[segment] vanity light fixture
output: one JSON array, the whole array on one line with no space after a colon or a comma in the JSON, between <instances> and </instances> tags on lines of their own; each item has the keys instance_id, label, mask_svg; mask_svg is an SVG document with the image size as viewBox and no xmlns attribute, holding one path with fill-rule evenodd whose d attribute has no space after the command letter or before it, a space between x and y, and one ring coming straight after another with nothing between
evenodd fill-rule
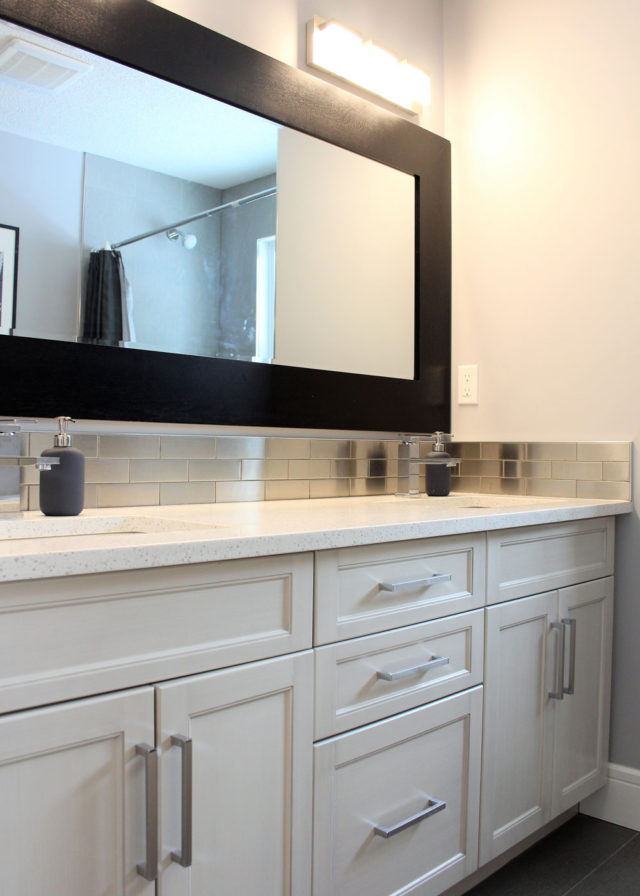
<instances>
[{"instance_id":1,"label":"vanity light fixture","mask_svg":"<svg viewBox=\"0 0 640 896\"><path fill-rule=\"evenodd\" d=\"M416 115L430 102L430 78L428 74L408 61L400 58L373 41L333 19L327 20L316 16L307 24L307 62L310 66L329 73L349 83L356 85Z\"/></svg>"}]
</instances>

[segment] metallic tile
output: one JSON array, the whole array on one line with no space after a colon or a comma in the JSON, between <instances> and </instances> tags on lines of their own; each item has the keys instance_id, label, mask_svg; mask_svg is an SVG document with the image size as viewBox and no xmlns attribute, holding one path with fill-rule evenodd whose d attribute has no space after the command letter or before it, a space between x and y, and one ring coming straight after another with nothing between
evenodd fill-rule
<instances>
[{"instance_id":1,"label":"metallic tile","mask_svg":"<svg viewBox=\"0 0 640 896\"><path fill-rule=\"evenodd\" d=\"M356 478L350 480L350 492L351 496L357 496L376 495L390 493L387 489L387 483L391 481L383 478ZM393 486L393 492L397 489Z\"/></svg>"},{"instance_id":2,"label":"metallic tile","mask_svg":"<svg viewBox=\"0 0 640 896\"><path fill-rule=\"evenodd\" d=\"M350 442L347 440L325 439L310 439L310 458L348 458L350 455Z\"/></svg>"},{"instance_id":3,"label":"metallic tile","mask_svg":"<svg viewBox=\"0 0 640 896\"><path fill-rule=\"evenodd\" d=\"M530 460L561 460L571 461L576 460L577 448L576 443L536 442L527 443L527 458Z\"/></svg>"},{"instance_id":4,"label":"metallic tile","mask_svg":"<svg viewBox=\"0 0 640 896\"><path fill-rule=\"evenodd\" d=\"M289 462L285 459L277 459L257 460L242 460L241 477L244 480L253 480L284 479L288 478Z\"/></svg>"},{"instance_id":5,"label":"metallic tile","mask_svg":"<svg viewBox=\"0 0 640 896\"><path fill-rule=\"evenodd\" d=\"M308 458L310 455L310 439L286 438L267 438L266 457L271 458L284 458L288 459L297 458Z\"/></svg>"},{"instance_id":6,"label":"metallic tile","mask_svg":"<svg viewBox=\"0 0 640 896\"><path fill-rule=\"evenodd\" d=\"M350 493L349 483L350 485L350 479L319 479L310 481L310 498L348 497Z\"/></svg>"},{"instance_id":7,"label":"metallic tile","mask_svg":"<svg viewBox=\"0 0 640 896\"><path fill-rule=\"evenodd\" d=\"M265 484L265 500L271 500L296 499L309 498L310 494L309 480L284 480L282 481L267 481Z\"/></svg>"},{"instance_id":8,"label":"metallic tile","mask_svg":"<svg viewBox=\"0 0 640 896\"><path fill-rule=\"evenodd\" d=\"M265 496L265 486L264 482L245 481L225 481L221 482L216 482L216 502L262 501Z\"/></svg>"},{"instance_id":9,"label":"metallic tile","mask_svg":"<svg viewBox=\"0 0 640 896\"><path fill-rule=\"evenodd\" d=\"M499 460L502 456L501 451L502 443L496 442L488 442L484 443L478 444L478 454L469 453L468 455L461 455L464 457L482 457L482 459Z\"/></svg>"},{"instance_id":10,"label":"metallic tile","mask_svg":"<svg viewBox=\"0 0 640 896\"><path fill-rule=\"evenodd\" d=\"M98 445L98 453L100 457L125 458L158 458L160 454L160 437L152 435L134 435L100 434Z\"/></svg>"},{"instance_id":11,"label":"metallic tile","mask_svg":"<svg viewBox=\"0 0 640 896\"><path fill-rule=\"evenodd\" d=\"M630 458L630 442L593 442L589 443L577 443L577 461L588 461L629 462Z\"/></svg>"},{"instance_id":12,"label":"metallic tile","mask_svg":"<svg viewBox=\"0 0 640 896\"><path fill-rule=\"evenodd\" d=\"M331 478L352 478L356 476L359 462L354 459L346 459L342 460L331 460ZM365 464L360 463L361 475L366 475L367 472L366 461Z\"/></svg>"},{"instance_id":13,"label":"metallic tile","mask_svg":"<svg viewBox=\"0 0 640 896\"><path fill-rule=\"evenodd\" d=\"M482 477L481 482L480 493L495 494L520 495L525 494L525 480L515 479L487 478Z\"/></svg>"},{"instance_id":14,"label":"metallic tile","mask_svg":"<svg viewBox=\"0 0 640 896\"><path fill-rule=\"evenodd\" d=\"M391 444L383 441L375 440L352 440L350 443L350 455L352 458L377 459L386 458L388 454L387 446Z\"/></svg>"},{"instance_id":15,"label":"metallic tile","mask_svg":"<svg viewBox=\"0 0 640 896\"><path fill-rule=\"evenodd\" d=\"M460 466L460 476L500 477L502 472L502 465L500 461L486 460L463 460Z\"/></svg>"},{"instance_id":16,"label":"metallic tile","mask_svg":"<svg viewBox=\"0 0 640 896\"><path fill-rule=\"evenodd\" d=\"M211 482L189 482L185 483L160 483L160 505L167 505L201 503L213 503L215 500L215 483Z\"/></svg>"},{"instance_id":17,"label":"metallic tile","mask_svg":"<svg viewBox=\"0 0 640 896\"><path fill-rule=\"evenodd\" d=\"M477 442L460 442L455 440L450 444L449 453L456 457L466 459L481 459L481 443ZM493 459L491 456L489 459Z\"/></svg>"},{"instance_id":18,"label":"metallic tile","mask_svg":"<svg viewBox=\"0 0 640 896\"><path fill-rule=\"evenodd\" d=\"M576 480L540 479L532 478L526 480L526 494L530 496L551 497L561 497L572 498L576 497Z\"/></svg>"},{"instance_id":19,"label":"metallic tile","mask_svg":"<svg viewBox=\"0 0 640 896\"><path fill-rule=\"evenodd\" d=\"M122 483L129 482L130 475L129 460L125 459L91 458L87 458L85 464L85 483Z\"/></svg>"},{"instance_id":20,"label":"metallic tile","mask_svg":"<svg viewBox=\"0 0 640 896\"><path fill-rule=\"evenodd\" d=\"M212 437L180 436L161 436L160 450L162 458L182 458L186 459L199 458L214 458L216 455L216 439Z\"/></svg>"},{"instance_id":21,"label":"metallic tile","mask_svg":"<svg viewBox=\"0 0 640 896\"><path fill-rule=\"evenodd\" d=\"M451 482L451 492L480 492L481 482L480 477L452 477Z\"/></svg>"},{"instance_id":22,"label":"metallic tile","mask_svg":"<svg viewBox=\"0 0 640 896\"><path fill-rule=\"evenodd\" d=\"M577 498L612 499L631 500L631 487L629 482L615 482L577 481Z\"/></svg>"},{"instance_id":23,"label":"metallic tile","mask_svg":"<svg viewBox=\"0 0 640 896\"><path fill-rule=\"evenodd\" d=\"M27 456L29 453L29 435L26 433L16 433L13 435L3 435L0 438L0 457L14 457ZM51 447L53 443L53 436L50 436L48 443L42 447Z\"/></svg>"},{"instance_id":24,"label":"metallic tile","mask_svg":"<svg viewBox=\"0 0 640 896\"><path fill-rule=\"evenodd\" d=\"M188 477L190 481L205 481L238 480L241 478L241 464L240 460L208 460L197 459L189 461L189 472Z\"/></svg>"},{"instance_id":25,"label":"metallic tile","mask_svg":"<svg viewBox=\"0 0 640 896\"><path fill-rule=\"evenodd\" d=\"M21 485L26 486L39 485L39 472L33 464L28 466L22 466L14 468L10 467L4 467L0 469L2 476L2 483L0 483L0 489L4 492L7 486L4 482L8 479L18 479Z\"/></svg>"},{"instance_id":26,"label":"metallic tile","mask_svg":"<svg viewBox=\"0 0 640 896\"><path fill-rule=\"evenodd\" d=\"M611 481L630 481L630 464L627 462L603 462L603 479Z\"/></svg>"},{"instance_id":27,"label":"metallic tile","mask_svg":"<svg viewBox=\"0 0 640 896\"><path fill-rule=\"evenodd\" d=\"M295 479L329 479L331 475L331 461L328 459L313 459L311 460L290 460L288 463L288 478Z\"/></svg>"},{"instance_id":28,"label":"metallic tile","mask_svg":"<svg viewBox=\"0 0 640 896\"><path fill-rule=\"evenodd\" d=\"M551 461L528 461L506 460L503 463L503 476L507 478L528 478L532 477L541 478L551 478Z\"/></svg>"},{"instance_id":29,"label":"metallic tile","mask_svg":"<svg viewBox=\"0 0 640 896\"><path fill-rule=\"evenodd\" d=\"M602 480L602 464L598 462L572 462L552 461L552 478L557 479L598 480Z\"/></svg>"},{"instance_id":30,"label":"metallic tile","mask_svg":"<svg viewBox=\"0 0 640 896\"><path fill-rule=\"evenodd\" d=\"M522 460L526 458L527 454L527 447L525 443L510 443L500 443L499 449L501 458L505 460Z\"/></svg>"},{"instance_id":31,"label":"metallic tile","mask_svg":"<svg viewBox=\"0 0 640 896\"><path fill-rule=\"evenodd\" d=\"M97 485L97 507L104 507L135 506L142 505L159 505L159 483L137 483L135 484Z\"/></svg>"},{"instance_id":32,"label":"metallic tile","mask_svg":"<svg viewBox=\"0 0 640 896\"><path fill-rule=\"evenodd\" d=\"M187 460L130 460L130 482L178 482L187 481L189 472L189 464Z\"/></svg>"},{"instance_id":33,"label":"metallic tile","mask_svg":"<svg viewBox=\"0 0 640 896\"><path fill-rule=\"evenodd\" d=\"M255 437L218 437L217 442L217 458L234 458L238 459L251 458L264 458L266 455L266 439Z\"/></svg>"}]
</instances>

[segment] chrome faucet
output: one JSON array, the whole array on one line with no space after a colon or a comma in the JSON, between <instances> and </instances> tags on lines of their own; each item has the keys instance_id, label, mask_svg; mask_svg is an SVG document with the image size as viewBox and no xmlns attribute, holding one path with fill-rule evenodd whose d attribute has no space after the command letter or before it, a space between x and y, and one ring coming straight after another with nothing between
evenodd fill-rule
<instances>
[{"instance_id":1,"label":"chrome faucet","mask_svg":"<svg viewBox=\"0 0 640 896\"><path fill-rule=\"evenodd\" d=\"M19 467L34 466L39 470L49 470L60 463L60 459L54 456L29 457L21 455L21 448L20 435L22 431L22 424L14 418L2 418L0 422L0 474L3 467L16 467L15 474L8 471L4 475L0 475L0 514L13 513L26 509L26 491L24 503L21 498Z\"/></svg>"},{"instance_id":2,"label":"chrome faucet","mask_svg":"<svg viewBox=\"0 0 640 896\"><path fill-rule=\"evenodd\" d=\"M422 458L418 457L419 449L419 443L429 441L450 442L454 434L438 432L417 435L407 434L400 434L400 444L398 450L398 485L397 496L417 496L421 494L419 487L419 465L444 464L450 467L455 467L461 462L461 458L446 457L441 459L433 458Z\"/></svg>"}]
</instances>

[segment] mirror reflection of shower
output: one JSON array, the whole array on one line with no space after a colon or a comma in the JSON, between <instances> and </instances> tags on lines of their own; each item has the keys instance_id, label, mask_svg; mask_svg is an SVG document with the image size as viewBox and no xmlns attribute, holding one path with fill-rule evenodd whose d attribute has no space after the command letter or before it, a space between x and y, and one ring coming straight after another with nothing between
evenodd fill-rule
<instances>
[{"instance_id":1,"label":"mirror reflection of shower","mask_svg":"<svg viewBox=\"0 0 640 896\"><path fill-rule=\"evenodd\" d=\"M171 229L166 231L166 235L169 240L174 241L181 240L184 249L189 251L194 249L196 246L198 241L196 235L192 233L186 233L176 229Z\"/></svg>"}]
</instances>

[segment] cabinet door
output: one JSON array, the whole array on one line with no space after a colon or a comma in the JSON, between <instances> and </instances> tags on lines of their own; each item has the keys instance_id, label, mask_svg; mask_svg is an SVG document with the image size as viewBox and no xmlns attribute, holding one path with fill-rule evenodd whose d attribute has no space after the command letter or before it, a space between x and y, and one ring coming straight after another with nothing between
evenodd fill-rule
<instances>
[{"instance_id":1,"label":"cabinet door","mask_svg":"<svg viewBox=\"0 0 640 896\"><path fill-rule=\"evenodd\" d=\"M481 731L482 688L478 687L316 744L315 750L314 896L386 896L404 894L436 896L474 871L477 866L477 849Z\"/></svg>"},{"instance_id":2,"label":"cabinet door","mask_svg":"<svg viewBox=\"0 0 640 896\"><path fill-rule=\"evenodd\" d=\"M576 804L605 783L608 746L610 697L613 589L613 578L605 578L559 591L559 616L565 630L564 698L556 703L555 714L553 796L553 815L557 815Z\"/></svg>"},{"instance_id":3,"label":"cabinet door","mask_svg":"<svg viewBox=\"0 0 640 896\"><path fill-rule=\"evenodd\" d=\"M153 688L144 688L5 716L0 719L0 788L3 810L0 814L0 895L7 896L152 896L156 887L137 873L136 864L145 862L145 759L135 752L137 742L153 744Z\"/></svg>"},{"instance_id":4,"label":"cabinet door","mask_svg":"<svg viewBox=\"0 0 640 896\"><path fill-rule=\"evenodd\" d=\"M556 617L557 591L494 606L486 610L485 691L485 708L480 840L480 864L484 864L539 828L550 819L553 734L553 710L548 695L555 657L555 643L560 633L550 628Z\"/></svg>"},{"instance_id":5,"label":"cabinet door","mask_svg":"<svg viewBox=\"0 0 640 896\"><path fill-rule=\"evenodd\" d=\"M313 708L313 656L308 652L160 684L156 691L158 742L161 747L161 873L157 892L163 896L266 896L308 896L310 888ZM176 744L175 735L190 740L191 744ZM190 751L192 755L192 787L188 767ZM175 860L178 852L186 867Z\"/></svg>"}]
</instances>

